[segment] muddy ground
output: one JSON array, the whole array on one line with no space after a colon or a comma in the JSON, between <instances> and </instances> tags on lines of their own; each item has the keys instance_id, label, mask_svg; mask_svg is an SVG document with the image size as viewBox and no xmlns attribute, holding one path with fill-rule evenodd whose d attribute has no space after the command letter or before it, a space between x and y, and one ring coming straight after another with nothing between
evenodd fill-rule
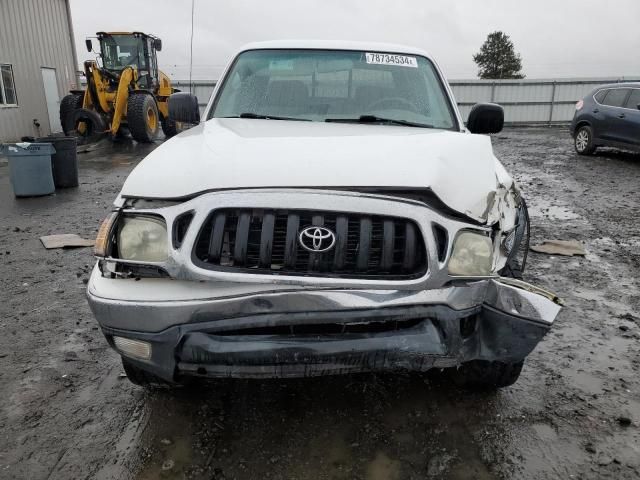
<instances>
[{"instance_id":1,"label":"muddy ground","mask_svg":"<svg viewBox=\"0 0 640 480\"><path fill-rule=\"evenodd\" d=\"M531 206L533 243L547 238L579 240L587 247L587 258L568 258L531 253L526 279L558 292L567 302L553 329L528 359L518 384L497 393L469 393L416 376L381 376L367 375L287 381L226 381L179 393L149 394L127 382L116 354L107 347L83 295L93 259L90 249L45 251L37 237L54 233L75 233L92 237L128 173L151 148L126 142L81 155L81 187L43 198L16 200L11 193L6 162L0 162L0 479L162 478L227 479L569 479L628 479L640 477L640 253L640 155L608 151L589 158L575 156L565 129L509 129L494 139L497 154L517 179Z\"/></svg>"}]
</instances>

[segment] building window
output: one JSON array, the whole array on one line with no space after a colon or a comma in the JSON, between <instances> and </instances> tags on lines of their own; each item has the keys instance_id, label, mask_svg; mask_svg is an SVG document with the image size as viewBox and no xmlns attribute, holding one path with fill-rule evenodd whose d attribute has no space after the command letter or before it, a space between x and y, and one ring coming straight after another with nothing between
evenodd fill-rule
<instances>
[{"instance_id":1,"label":"building window","mask_svg":"<svg viewBox=\"0 0 640 480\"><path fill-rule=\"evenodd\" d=\"M17 101L14 81L12 67L11 65L0 64L0 106L12 106L17 105Z\"/></svg>"}]
</instances>

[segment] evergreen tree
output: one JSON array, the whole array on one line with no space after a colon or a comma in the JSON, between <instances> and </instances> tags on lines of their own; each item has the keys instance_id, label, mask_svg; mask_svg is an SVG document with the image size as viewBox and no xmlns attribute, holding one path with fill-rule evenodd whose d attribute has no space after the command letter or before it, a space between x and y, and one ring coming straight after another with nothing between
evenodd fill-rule
<instances>
[{"instance_id":1,"label":"evergreen tree","mask_svg":"<svg viewBox=\"0 0 640 480\"><path fill-rule=\"evenodd\" d=\"M474 62L478 65L479 69L478 76L482 79L521 79L525 76L521 73L522 65L520 55L515 52L513 43L507 35L500 31L496 31L488 35L487 39L481 47L479 52L473 56Z\"/></svg>"}]
</instances>

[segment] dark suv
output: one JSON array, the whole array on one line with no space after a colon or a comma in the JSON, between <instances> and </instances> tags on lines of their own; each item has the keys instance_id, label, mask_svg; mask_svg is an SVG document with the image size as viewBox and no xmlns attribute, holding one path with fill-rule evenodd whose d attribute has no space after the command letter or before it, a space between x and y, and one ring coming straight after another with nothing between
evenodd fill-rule
<instances>
[{"instance_id":1,"label":"dark suv","mask_svg":"<svg viewBox=\"0 0 640 480\"><path fill-rule=\"evenodd\" d=\"M640 83L626 83L600 86L576 104L576 111L571 126L571 133L574 139L574 145L577 153L583 155L591 154L600 146L607 146L640 151Z\"/></svg>"}]
</instances>

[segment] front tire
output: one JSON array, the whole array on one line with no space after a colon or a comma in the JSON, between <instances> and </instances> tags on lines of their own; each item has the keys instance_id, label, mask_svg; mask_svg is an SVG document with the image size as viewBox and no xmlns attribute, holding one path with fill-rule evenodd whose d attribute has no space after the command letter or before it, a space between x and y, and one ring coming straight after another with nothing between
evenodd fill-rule
<instances>
[{"instance_id":1,"label":"front tire","mask_svg":"<svg viewBox=\"0 0 640 480\"><path fill-rule=\"evenodd\" d=\"M576 151L579 155L589 155L594 153L596 149L593 138L593 130L591 127L584 125L578 129L575 135L574 140L574 147Z\"/></svg>"},{"instance_id":2,"label":"front tire","mask_svg":"<svg viewBox=\"0 0 640 480\"><path fill-rule=\"evenodd\" d=\"M157 135L160 122L159 114L156 102L153 96L148 94L140 93L130 95L127 106L127 119L128 127L134 140L143 143L151 143Z\"/></svg>"},{"instance_id":3,"label":"front tire","mask_svg":"<svg viewBox=\"0 0 640 480\"><path fill-rule=\"evenodd\" d=\"M162 130L166 138L168 139L178 134L179 133L177 123L167 117L164 117L161 121Z\"/></svg>"},{"instance_id":4,"label":"front tire","mask_svg":"<svg viewBox=\"0 0 640 480\"><path fill-rule=\"evenodd\" d=\"M458 386L466 389L481 390L494 390L498 388L503 388L514 384L519 378L525 360L514 363L493 362L481 360L475 360L465 363L457 369L451 369L450 375L454 383Z\"/></svg>"}]
</instances>

